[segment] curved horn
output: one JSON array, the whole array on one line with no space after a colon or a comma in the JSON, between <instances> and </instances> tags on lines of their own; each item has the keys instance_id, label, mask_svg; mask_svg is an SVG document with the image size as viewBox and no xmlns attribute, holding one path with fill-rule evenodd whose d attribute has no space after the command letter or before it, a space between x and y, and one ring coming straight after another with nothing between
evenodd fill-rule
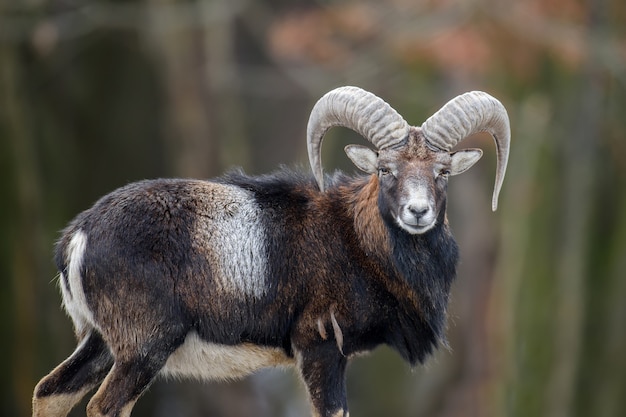
<instances>
[{"instance_id":1,"label":"curved horn","mask_svg":"<svg viewBox=\"0 0 626 417\"><path fill-rule=\"evenodd\" d=\"M388 104L383 100L375 95L359 88L347 86L335 89L327 93L316 103L311 112L307 128L307 147L310 164L321 191L324 191L323 175L321 161L321 146L324 135L332 126L342 126L352 129L364 137L378 149L383 149L401 142L408 136L409 124Z\"/></svg>"},{"instance_id":2,"label":"curved horn","mask_svg":"<svg viewBox=\"0 0 626 417\"><path fill-rule=\"evenodd\" d=\"M444 151L449 151L460 141L477 132L489 132L493 137L496 145L497 163L496 177L492 201L492 211L497 209L498 196L503 182L509 155L510 133L509 119L505 108L498 100L486 93L478 91L473 91L458 96L447 103L438 111L424 122L421 127L427 141L432 145Z\"/></svg>"}]
</instances>

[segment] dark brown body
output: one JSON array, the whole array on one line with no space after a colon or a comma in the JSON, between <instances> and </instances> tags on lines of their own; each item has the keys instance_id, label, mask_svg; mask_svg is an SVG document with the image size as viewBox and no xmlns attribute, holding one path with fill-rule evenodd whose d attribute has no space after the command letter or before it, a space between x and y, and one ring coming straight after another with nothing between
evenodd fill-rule
<instances>
[{"instance_id":1,"label":"dark brown body","mask_svg":"<svg viewBox=\"0 0 626 417\"><path fill-rule=\"evenodd\" d=\"M101 382L115 362L115 366L90 404L91 415L126 415L122 410L132 404L159 372L213 378L236 377L230 370L294 363L298 366L320 416L330 416L347 410L344 375L348 357L383 344L391 345L412 364L423 359L441 340L449 285L454 276L457 251L441 209L439 226L424 235L412 235L386 222L378 210L379 182L377 177L348 178L338 174L325 194L319 193L312 180L291 172L282 172L262 178L234 174L213 182L178 180L158 180L132 184L113 193L79 216L65 232L56 252L65 304L83 342L73 356L39 384L35 395L36 415L65 415L45 412L42 405L56 397L68 397L67 408L87 389ZM253 365L232 364L231 368L211 370L211 364L205 364L206 376L194 364L182 365L169 357L186 342L203 342L206 349L229 349ZM246 249L252 258L243 262L240 248L218 244L225 233L240 233L232 242L254 238L262 240ZM241 277L223 277L229 268L215 265L214 261L236 256ZM72 277L72 257L80 257L77 277ZM71 279L81 279L83 295L77 293ZM84 234L81 248L73 242L79 232ZM251 272L243 268L262 262L263 267ZM228 219L237 224L221 231ZM251 229L261 228L259 235Z\"/></svg>"}]
</instances>

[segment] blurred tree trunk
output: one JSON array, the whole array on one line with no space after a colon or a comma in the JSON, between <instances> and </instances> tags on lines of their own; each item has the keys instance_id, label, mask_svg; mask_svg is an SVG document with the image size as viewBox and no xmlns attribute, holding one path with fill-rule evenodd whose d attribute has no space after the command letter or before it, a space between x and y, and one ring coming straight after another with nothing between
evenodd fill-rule
<instances>
[{"instance_id":1,"label":"blurred tree trunk","mask_svg":"<svg viewBox=\"0 0 626 417\"><path fill-rule=\"evenodd\" d=\"M580 75L581 79L571 91L572 97L571 103L577 103L570 113L575 117L567 124L573 128L562 148L563 158L563 190L562 245L558 254L557 291L559 295L556 307L555 361L553 374L549 387L550 401L547 410L548 414L555 417L567 417L573 415L580 369L585 359L582 354L585 316L597 312L588 310L585 294L586 280L591 279L589 272L593 254L590 240L593 214L599 198L592 198L598 185L596 171L603 164L598 159L598 144L603 134L602 119L606 113L605 106L604 75L599 66L598 46L595 40L600 32L606 29L606 5L604 0L593 0L587 3L589 20L588 29L590 35L586 47L588 56Z\"/></svg>"},{"instance_id":2,"label":"blurred tree trunk","mask_svg":"<svg viewBox=\"0 0 626 417\"><path fill-rule=\"evenodd\" d=\"M593 186L586 198L593 206L589 219L589 227L584 238L587 242L587 263L585 267L584 300L586 304L586 313L583 320L579 368L571 406L574 411L569 415L611 417L626 414L626 340L626 310L624 301L626 297L626 178L623 168L626 161L626 149L624 145L624 112L616 109L626 104L626 85L612 82L606 63L605 35L612 30L610 23L613 19L611 2L604 0L594 0L588 3L590 32L587 47L589 54L587 65L583 68L582 101L578 128L588 136L584 139L597 148L592 150L597 156L596 164L589 168L594 179Z\"/></svg>"},{"instance_id":3,"label":"blurred tree trunk","mask_svg":"<svg viewBox=\"0 0 626 417\"><path fill-rule=\"evenodd\" d=\"M174 1L164 0L150 0L151 10L150 28L147 39L152 45L153 51L158 58L162 72L164 86L168 96L168 119L166 124L169 128L166 138L173 165L173 175L184 177L206 178L216 174L220 170L218 141L213 139L214 133L212 115L213 106L210 85L210 75L207 69L207 60L212 59L207 53L202 27L190 28L178 13L163 13L159 6L182 4ZM195 12L199 14L201 21L205 18L201 1Z\"/></svg>"},{"instance_id":4,"label":"blurred tree trunk","mask_svg":"<svg viewBox=\"0 0 626 417\"><path fill-rule=\"evenodd\" d=\"M10 343L10 351L3 361L11 366L9 373L12 385L10 390L3 391L0 409L5 409L4 415L16 415L25 416L30 414L30 401L33 387L32 382L35 375L35 364L32 359L37 351L36 346L37 318L43 314L38 309L35 284L46 268L42 267L42 254L48 253L42 247L42 226L41 221L42 197L39 172L40 162L37 157L36 146L31 122L27 118L27 96L22 89L26 81L22 79L17 49L0 44L0 61L2 65L0 71L0 107L4 113L0 121L2 134L8 141L8 147L2 149L9 152L14 170L11 178L16 182L5 189L10 196L14 190L16 199L12 217L2 232L7 234L12 244L9 249L10 266L8 286L13 296L10 304L13 308L9 315L12 321L12 331L3 338L3 343ZM10 409L12 403L16 408Z\"/></svg>"},{"instance_id":5,"label":"blurred tree trunk","mask_svg":"<svg viewBox=\"0 0 626 417\"><path fill-rule=\"evenodd\" d=\"M553 111L549 97L536 93L515 106L508 111L512 119L516 121L512 127L512 136L515 140L507 175L507 185L501 194L500 213L501 223L500 242L495 269L495 278L491 291L488 337L493 355L490 360L492 369L489 405L492 411L488 415L493 417L514 415L515 402L520 378L518 346L522 337L519 331L519 297L528 282L527 278L528 270L527 266L534 263L528 249L531 245L533 235L537 231L518 219L530 219L537 206L536 186L542 174L540 169L541 155L550 144L546 142Z\"/></svg>"}]
</instances>

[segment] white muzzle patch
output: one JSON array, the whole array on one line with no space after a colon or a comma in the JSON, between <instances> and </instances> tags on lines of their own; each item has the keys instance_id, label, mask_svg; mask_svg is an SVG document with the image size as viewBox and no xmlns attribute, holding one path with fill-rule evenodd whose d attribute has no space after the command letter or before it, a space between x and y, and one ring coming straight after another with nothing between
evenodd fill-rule
<instances>
[{"instance_id":1,"label":"white muzzle patch","mask_svg":"<svg viewBox=\"0 0 626 417\"><path fill-rule=\"evenodd\" d=\"M425 186L416 186L407 197L402 201L396 217L396 220L401 228L412 234L419 234L424 233L434 227L436 223L437 217L435 209L435 202Z\"/></svg>"}]
</instances>

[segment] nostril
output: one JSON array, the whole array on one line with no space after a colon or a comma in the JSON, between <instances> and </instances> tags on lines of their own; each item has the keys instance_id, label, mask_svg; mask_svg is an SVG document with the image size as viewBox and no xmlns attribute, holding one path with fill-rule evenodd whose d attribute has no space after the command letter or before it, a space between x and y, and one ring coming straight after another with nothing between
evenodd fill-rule
<instances>
[{"instance_id":1,"label":"nostril","mask_svg":"<svg viewBox=\"0 0 626 417\"><path fill-rule=\"evenodd\" d=\"M411 214L415 216L416 220L424 216L428 211L428 207L421 207L409 206L408 209Z\"/></svg>"}]
</instances>

